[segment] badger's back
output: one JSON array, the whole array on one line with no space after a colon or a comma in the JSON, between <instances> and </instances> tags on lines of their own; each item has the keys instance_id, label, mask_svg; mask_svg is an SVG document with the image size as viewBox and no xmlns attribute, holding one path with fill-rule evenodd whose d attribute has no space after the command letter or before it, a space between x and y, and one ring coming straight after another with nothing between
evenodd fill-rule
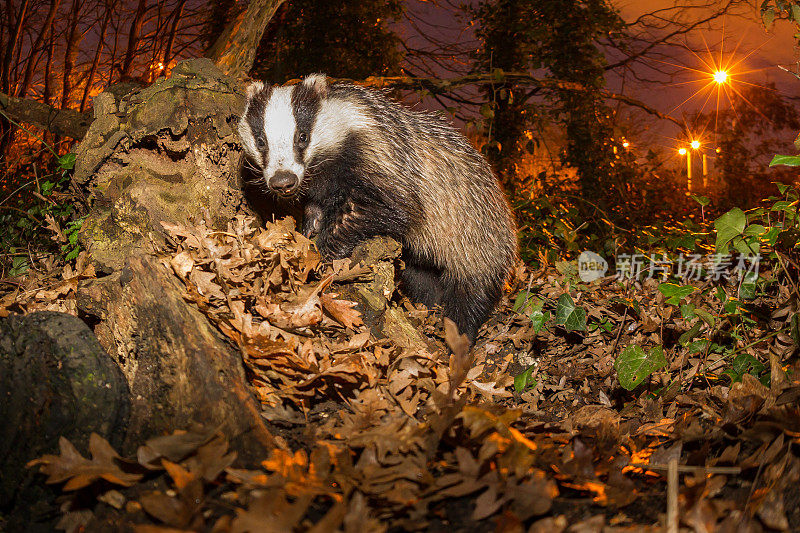
<instances>
[{"instance_id":1,"label":"badger's back","mask_svg":"<svg viewBox=\"0 0 800 533\"><path fill-rule=\"evenodd\" d=\"M420 258L443 270L445 275L461 278L465 282L474 281L477 290L490 279L505 278L516 258L517 245L512 216L506 200L489 165L464 136L438 114L416 112L396 103L380 92L347 83L331 84L328 100L335 106L339 102L353 105L366 115L368 126L358 131L359 146L367 155L362 161L373 167L365 175L381 182L375 186L395 189L396 193L416 202L421 217L406 236L404 243Z\"/></svg>"}]
</instances>

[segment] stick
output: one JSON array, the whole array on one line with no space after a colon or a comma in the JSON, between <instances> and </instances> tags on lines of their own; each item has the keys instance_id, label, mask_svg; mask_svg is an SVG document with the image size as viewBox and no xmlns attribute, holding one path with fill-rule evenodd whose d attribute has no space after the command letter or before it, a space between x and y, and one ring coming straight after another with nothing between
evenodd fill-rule
<instances>
[{"instance_id":1,"label":"stick","mask_svg":"<svg viewBox=\"0 0 800 533\"><path fill-rule=\"evenodd\" d=\"M678 515L678 463L677 458L671 458L668 464L667 503L667 515L666 519L667 533L678 533L679 522Z\"/></svg>"}]
</instances>

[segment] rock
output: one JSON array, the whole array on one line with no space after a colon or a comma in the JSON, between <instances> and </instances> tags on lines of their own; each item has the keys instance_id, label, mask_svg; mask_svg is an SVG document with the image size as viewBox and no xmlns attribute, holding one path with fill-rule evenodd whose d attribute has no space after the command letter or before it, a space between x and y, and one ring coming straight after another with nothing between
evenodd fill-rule
<instances>
[{"instance_id":1,"label":"rock","mask_svg":"<svg viewBox=\"0 0 800 533\"><path fill-rule=\"evenodd\" d=\"M34 472L24 467L28 461L43 454L57 452L59 436L65 436L81 450L85 450L90 433L96 432L117 446L123 441L129 409L128 385L118 367L103 349L88 326L75 316L49 311L24 315L12 315L0 321L0 452L0 515L16 507L18 511L10 514L17 519L30 519L28 507L49 493Z\"/></svg>"}]
</instances>

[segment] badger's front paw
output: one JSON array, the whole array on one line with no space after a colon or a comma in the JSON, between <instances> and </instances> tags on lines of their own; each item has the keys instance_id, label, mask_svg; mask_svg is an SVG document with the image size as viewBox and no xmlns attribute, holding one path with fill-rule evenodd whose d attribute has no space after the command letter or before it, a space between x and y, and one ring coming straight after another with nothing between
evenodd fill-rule
<instances>
[{"instance_id":1,"label":"badger's front paw","mask_svg":"<svg viewBox=\"0 0 800 533\"><path fill-rule=\"evenodd\" d=\"M322 210L317 204L309 203L305 205L302 227L302 234L308 238L313 238L320 233L322 221Z\"/></svg>"}]
</instances>

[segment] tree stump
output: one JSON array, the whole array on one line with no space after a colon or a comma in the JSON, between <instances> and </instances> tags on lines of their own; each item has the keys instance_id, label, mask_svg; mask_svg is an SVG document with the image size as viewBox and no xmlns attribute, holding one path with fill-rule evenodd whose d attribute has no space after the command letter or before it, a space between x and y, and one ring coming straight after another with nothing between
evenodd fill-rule
<instances>
[{"instance_id":1,"label":"tree stump","mask_svg":"<svg viewBox=\"0 0 800 533\"><path fill-rule=\"evenodd\" d=\"M150 87L119 97L107 92L95 98L95 119L76 153L75 181L89 191L95 202L81 229L81 239L103 276L78 288L79 310L96 322L95 331L103 347L118 362L131 390L131 414L122 452L130 453L148 437L187 427L194 422L221 429L246 459L262 458L273 441L249 392L238 348L226 342L198 311L182 299L182 287L157 258L168 238L160 223L188 224L201 219L223 232L235 213L246 210L240 184L241 150L235 130L244 100L236 82L222 74L209 59L198 59L178 63L169 79L160 78Z\"/></svg>"}]
</instances>

